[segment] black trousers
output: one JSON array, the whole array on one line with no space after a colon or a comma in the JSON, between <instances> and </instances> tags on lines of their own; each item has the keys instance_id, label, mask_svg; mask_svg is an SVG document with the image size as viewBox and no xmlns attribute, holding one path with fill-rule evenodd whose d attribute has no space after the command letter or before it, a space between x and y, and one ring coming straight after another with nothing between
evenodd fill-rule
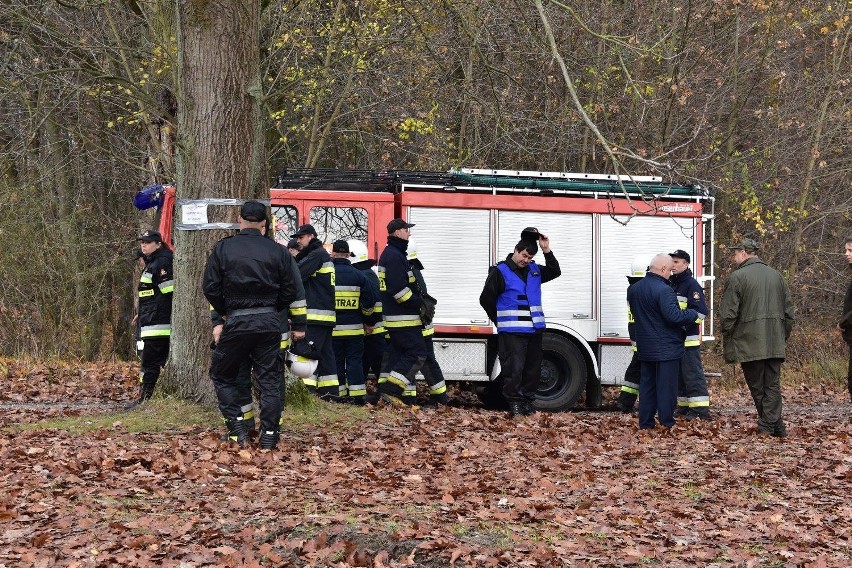
<instances>
[{"instance_id":1,"label":"black trousers","mask_svg":"<svg viewBox=\"0 0 852 568\"><path fill-rule=\"evenodd\" d=\"M850 350L849 359L848 370L847 383L850 396L850 400L852 400L852 344L849 344L849 352Z\"/></svg>"},{"instance_id":2,"label":"black trousers","mask_svg":"<svg viewBox=\"0 0 852 568\"><path fill-rule=\"evenodd\" d=\"M416 396L416 375L421 369L427 359L427 349L422 333L422 326L411 326L407 327L389 328L390 342L390 349L389 354L390 370L386 382L382 383L382 391L395 396Z\"/></svg>"},{"instance_id":3,"label":"black trousers","mask_svg":"<svg viewBox=\"0 0 852 568\"><path fill-rule=\"evenodd\" d=\"M758 414L758 428L769 433L774 432L777 424L781 422L782 408L782 399L780 385L780 373L781 365L784 360L779 358L773 358L740 363Z\"/></svg>"},{"instance_id":4,"label":"black trousers","mask_svg":"<svg viewBox=\"0 0 852 568\"><path fill-rule=\"evenodd\" d=\"M378 379L382 371L382 362L387 352L388 347L388 343L383 334L374 334L365 336L364 349L364 355L363 364L365 377L369 379L372 374L374 379Z\"/></svg>"},{"instance_id":5,"label":"black trousers","mask_svg":"<svg viewBox=\"0 0 852 568\"><path fill-rule=\"evenodd\" d=\"M141 381L143 390L147 392L153 392L162 369L166 363L168 356L170 344L170 340L167 336L163 338L156 338L144 339L144 347L142 351L141 368Z\"/></svg>"},{"instance_id":6,"label":"black trousers","mask_svg":"<svg viewBox=\"0 0 852 568\"><path fill-rule=\"evenodd\" d=\"M539 330L531 334L498 333L498 352L501 369L500 377L503 381L503 394L507 402L534 402L541 376L543 331Z\"/></svg>"},{"instance_id":7,"label":"black trousers","mask_svg":"<svg viewBox=\"0 0 852 568\"><path fill-rule=\"evenodd\" d=\"M212 355L210 375L218 398L220 411L226 420L235 420L243 415L245 405L251 401L251 375L246 365L246 361L252 362L259 389L261 431L278 431L282 410L281 383L283 379L280 353L280 330L233 334L223 333Z\"/></svg>"}]
</instances>

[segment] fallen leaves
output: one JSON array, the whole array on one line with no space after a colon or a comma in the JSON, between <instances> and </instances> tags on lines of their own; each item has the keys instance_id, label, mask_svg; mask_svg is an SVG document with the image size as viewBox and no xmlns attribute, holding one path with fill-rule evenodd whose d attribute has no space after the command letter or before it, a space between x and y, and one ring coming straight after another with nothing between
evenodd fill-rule
<instances>
[{"instance_id":1,"label":"fallen leaves","mask_svg":"<svg viewBox=\"0 0 852 568\"><path fill-rule=\"evenodd\" d=\"M544 414L513 421L473 405L433 412L378 408L354 427L342 423L284 434L277 452L231 447L219 442L217 429L140 434L124 432L119 423L91 434L5 429L0 437L0 564L14 565L355 566L588 566L657 563L669 566L716 565L849 565L852 507L847 505L852 462L847 450L852 427L840 394L799 394L786 391L785 412L792 436L783 441L753 435L754 415L743 393L714 394L715 421L679 424L668 436L654 431L639 437L634 417L605 412ZM92 408L114 407L125 396L87 384L133 375L109 366L44 366L9 377L14 386L26 379L27 420L43 418L35 404L43 404L48 416L64 413L51 402L76 403L54 377L74 380L75 389ZM5 415L2 425L20 421L22 415Z\"/></svg>"}]
</instances>

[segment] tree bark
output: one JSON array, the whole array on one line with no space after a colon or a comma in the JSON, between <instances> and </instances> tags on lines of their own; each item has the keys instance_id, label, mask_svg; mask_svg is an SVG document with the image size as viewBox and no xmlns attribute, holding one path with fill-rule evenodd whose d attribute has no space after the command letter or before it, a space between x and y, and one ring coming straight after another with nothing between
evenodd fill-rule
<instances>
[{"instance_id":1,"label":"tree bark","mask_svg":"<svg viewBox=\"0 0 852 568\"><path fill-rule=\"evenodd\" d=\"M257 139L262 130L255 125L261 116L259 53L261 1L257 0L178 0L178 120L176 168L178 199L231 198L244 199L264 195L268 188L259 172L264 171L263 141ZM209 369L211 330L208 305L201 291L203 272L207 257L214 243L228 233L217 230L175 230L175 283L170 360L162 381L163 389L178 396L204 403L212 403L216 400L209 378ZM214 219L210 210L210 221L235 221L236 210L226 211L225 218ZM176 224L180 223L180 207L176 207Z\"/></svg>"}]
</instances>

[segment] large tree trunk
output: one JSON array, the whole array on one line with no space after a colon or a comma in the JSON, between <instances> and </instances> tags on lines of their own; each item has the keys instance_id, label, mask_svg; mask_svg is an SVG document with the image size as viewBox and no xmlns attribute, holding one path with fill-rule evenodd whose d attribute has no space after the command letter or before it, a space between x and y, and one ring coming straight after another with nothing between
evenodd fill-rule
<instances>
[{"instance_id":1,"label":"large tree trunk","mask_svg":"<svg viewBox=\"0 0 852 568\"><path fill-rule=\"evenodd\" d=\"M263 170L263 144L256 140L262 130L254 124L260 119L261 87L259 76L259 37L261 0L178 0L179 70L177 153L177 199L232 198L249 198L267 193L266 181L257 173ZM203 269L210 250L215 242L227 234L219 230L175 230L175 283L170 360L162 382L166 391L185 398L211 404L216 400L208 377L211 333L208 305L201 292ZM233 208L226 212L211 207L209 221L235 221L237 210ZM181 208L177 207L176 225L180 223Z\"/></svg>"}]
</instances>

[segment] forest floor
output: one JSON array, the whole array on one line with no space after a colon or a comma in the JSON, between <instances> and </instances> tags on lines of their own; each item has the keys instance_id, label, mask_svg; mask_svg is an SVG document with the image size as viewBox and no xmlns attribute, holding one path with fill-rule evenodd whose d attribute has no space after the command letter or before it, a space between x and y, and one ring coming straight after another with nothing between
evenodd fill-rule
<instances>
[{"instance_id":1,"label":"forest floor","mask_svg":"<svg viewBox=\"0 0 852 568\"><path fill-rule=\"evenodd\" d=\"M170 399L156 399L133 413L120 410L136 389L137 371L132 364L27 363L0 359L0 566L372 566L852 566L852 505L850 501L852 410L841 385L784 385L784 414L790 437L780 440L755 433L755 412L744 386L711 387L712 420L679 423L671 432L638 430L636 417L611 411L544 413L514 419L461 396L449 408L416 411L389 407L362 408L318 402L308 410L286 409L281 443L275 452L229 446L218 439L223 431L217 411Z\"/></svg>"}]
</instances>

